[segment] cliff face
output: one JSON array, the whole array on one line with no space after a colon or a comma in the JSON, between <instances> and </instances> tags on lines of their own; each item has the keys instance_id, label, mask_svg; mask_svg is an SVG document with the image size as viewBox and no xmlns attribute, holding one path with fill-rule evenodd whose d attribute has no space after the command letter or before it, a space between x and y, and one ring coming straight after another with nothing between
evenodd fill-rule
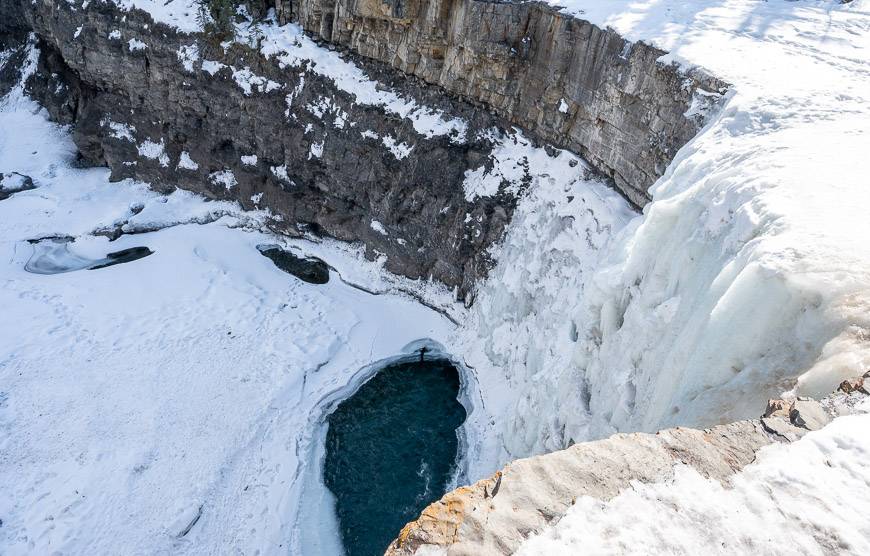
<instances>
[{"instance_id":1,"label":"cliff face","mask_svg":"<svg viewBox=\"0 0 870 556\"><path fill-rule=\"evenodd\" d=\"M488 269L487 248L500 237L515 203L515 194L504 192L467 199L463 187L465 172L486 166L495 143L485 131L506 127L502 120L466 103L445 99L441 91L358 61L348 67L363 68L374 80L361 83L399 106L386 106L379 100L364 102L323 71L323 66L344 61L299 35L287 48L301 50L307 46L330 59L312 60L302 56L265 56L254 46L236 43L222 45L157 24L144 11L123 11L112 3L90 2L85 9L64 1L22 2L16 10L5 0L1 4L21 16L40 39L40 70L28 90L45 105L55 120L74 125L74 139L86 163L109 166L113 179L136 178L162 188L178 186L213 198L239 201L245 208L269 208L282 232L293 234L308 232L364 243L371 257L386 254L388 270L413 278L430 276L465 293Z\"/></svg>"},{"instance_id":2,"label":"cliff face","mask_svg":"<svg viewBox=\"0 0 870 556\"><path fill-rule=\"evenodd\" d=\"M535 3L361 1L357 2L286 1L251 2L255 14L274 6L281 20L296 19L307 32L362 56L346 53L355 71L362 70L375 95L386 92L389 100L361 101L354 88L322 68L340 56L317 47L291 27L278 32L278 40L308 54L264 54L262 36L224 44L154 23L148 14L103 1L78 5L56 0L38 2L0 1L7 29L36 31L41 49L40 71L28 87L57 121L74 124L74 139L86 163L109 166L114 179L137 178L161 187L179 186L213 198L237 200L245 207L270 209L283 233L313 233L365 244L369 256L387 255L387 270L413 278L433 277L465 295L490 267L488 248L501 237L523 187L533 181L527 164L493 194L469 196L463 185L469 172L493 166L494 131L516 125L533 137L583 155L637 206L647 203L646 189L664 170L678 148L697 132L704 103L714 102L722 83L702 75L687 75L655 61L663 52L642 44L628 44L617 35ZM422 119L450 129L432 130Z\"/></svg>"},{"instance_id":3,"label":"cliff face","mask_svg":"<svg viewBox=\"0 0 870 556\"><path fill-rule=\"evenodd\" d=\"M533 2L496 2L477 0L276 0L280 17L298 21L305 30L334 44L338 44L486 106L541 139L582 155L597 169L612 178L623 195L640 207L650 200L647 190L664 171L678 149L696 134L703 122L703 108L716 100L726 84L701 72L686 73L656 60L666 53L642 43L629 43L614 32L564 14L546 5Z\"/></svg>"},{"instance_id":4,"label":"cliff face","mask_svg":"<svg viewBox=\"0 0 870 556\"><path fill-rule=\"evenodd\" d=\"M603 440L578 444L567 449L513 462L491 477L454 490L425 509L417 520L406 525L387 551L387 556L434 554L479 556L513 554L527 538L559 520L581 496L588 496L604 501L614 498L634 482L655 483L672 479L676 465L687 465L704 477L728 485L731 476L755 460L757 451L770 444L794 442L810 431L821 429L835 417L863 411L856 408L869 392L863 385L867 377L845 381L838 392L819 402L807 399L770 401L763 417L700 430L685 428L666 429L655 434L619 434Z\"/></svg>"}]
</instances>

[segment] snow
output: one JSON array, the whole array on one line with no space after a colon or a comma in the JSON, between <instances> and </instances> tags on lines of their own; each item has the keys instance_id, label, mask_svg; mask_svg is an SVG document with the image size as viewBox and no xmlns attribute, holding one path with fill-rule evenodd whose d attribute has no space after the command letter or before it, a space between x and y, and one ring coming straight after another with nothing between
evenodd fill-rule
<instances>
[{"instance_id":1,"label":"snow","mask_svg":"<svg viewBox=\"0 0 870 556\"><path fill-rule=\"evenodd\" d=\"M239 70L231 67L233 74L233 78L237 84L243 91L246 96L250 96L254 90L263 93L267 93L281 88L281 85L264 77L254 74L248 66ZM211 70L209 73L214 74Z\"/></svg>"},{"instance_id":2,"label":"snow","mask_svg":"<svg viewBox=\"0 0 870 556\"><path fill-rule=\"evenodd\" d=\"M258 162L258 158L257 155L244 155L240 157L242 164L249 166L256 166Z\"/></svg>"},{"instance_id":3,"label":"snow","mask_svg":"<svg viewBox=\"0 0 870 556\"><path fill-rule=\"evenodd\" d=\"M174 27L183 32L192 33L202 30L197 17L198 9L197 0L173 0L169 1L163 0L110 0L120 7L127 10L135 8L147 11L155 21Z\"/></svg>"},{"instance_id":4,"label":"snow","mask_svg":"<svg viewBox=\"0 0 870 556\"><path fill-rule=\"evenodd\" d=\"M383 144L397 160L401 160L409 156L414 147L404 143L400 142L391 136L387 135L382 137L381 140Z\"/></svg>"},{"instance_id":5,"label":"snow","mask_svg":"<svg viewBox=\"0 0 870 556\"><path fill-rule=\"evenodd\" d=\"M288 174L286 165L281 165L279 166L270 166L270 170L272 174L276 177L285 181L291 181Z\"/></svg>"},{"instance_id":6,"label":"snow","mask_svg":"<svg viewBox=\"0 0 870 556\"><path fill-rule=\"evenodd\" d=\"M500 192L516 195L520 192L527 169L531 167L546 172L567 172L573 176L572 167L576 167L580 159L566 151L560 151L556 160L549 156L544 148L536 147L524 136L521 130L514 128L506 135L494 129L487 131L487 138L496 144L488 162L476 169L465 171L463 185L466 200L472 203L477 197L494 196Z\"/></svg>"},{"instance_id":7,"label":"snow","mask_svg":"<svg viewBox=\"0 0 870 556\"><path fill-rule=\"evenodd\" d=\"M198 170L199 166L196 162L192 159L187 151L182 151L180 155L178 164L178 168L183 169L194 171Z\"/></svg>"},{"instance_id":8,"label":"snow","mask_svg":"<svg viewBox=\"0 0 870 556\"><path fill-rule=\"evenodd\" d=\"M735 475L728 486L703 477L689 466L677 465L673 480L654 484L637 483L611 500L603 501L588 497L581 498L556 525L528 539L516 553L523 556L578 553L591 554L841 554L860 555L870 553L870 525L865 518L870 508L870 434L870 414L839 417L822 430L810 433L796 443L770 446L760 450L756 461Z\"/></svg>"},{"instance_id":9,"label":"snow","mask_svg":"<svg viewBox=\"0 0 870 556\"><path fill-rule=\"evenodd\" d=\"M0 173L0 191L17 191L23 189L27 184L26 178L20 174L14 173Z\"/></svg>"},{"instance_id":10,"label":"snow","mask_svg":"<svg viewBox=\"0 0 870 556\"><path fill-rule=\"evenodd\" d=\"M164 167L168 167L169 163L169 158L165 151L165 145L162 138L159 144L150 140L146 140L136 147L140 156L152 160L156 160ZM113 133L122 133L120 132L116 131ZM123 134L120 136L126 138Z\"/></svg>"},{"instance_id":11,"label":"snow","mask_svg":"<svg viewBox=\"0 0 870 556\"><path fill-rule=\"evenodd\" d=\"M311 508L311 498L302 497L304 479L316 476L315 425L329 400L372 371L371 363L396 356L418 339L444 339L454 326L438 313L385 286L385 272L357 249L278 238L267 232L269 213L243 211L233 203L209 201L180 190L164 197L131 180L111 184L106 168L80 169L67 128L51 124L33 102L19 95L0 102L0 126L17 132L0 136L0 165L33 177L40 187L0 201L0 307L15 319L0 319L0 417L2 453L0 460L0 551L4 554L91 553L300 553L300 516ZM25 240L60 234L71 235L70 253L92 260L114 250L143 245L155 251L150 257L108 268L39 276L23 270L34 248ZM284 273L255 249L266 242L322 257L336 268L329 283L315 287ZM126 221L124 229L164 227L156 231L122 236L114 242L91 232ZM374 296L345 283L344 278L379 292ZM328 519L316 521L319 531L328 525Z\"/></svg>"},{"instance_id":12,"label":"snow","mask_svg":"<svg viewBox=\"0 0 870 556\"><path fill-rule=\"evenodd\" d=\"M227 191L231 190L238 185L237 179L231 170L225 169L225 170L213 172L209 176L209 181L215 184L224 186Z\"/></svg>"},{"instance_id":13,"label":"snow","mask_svg":"<svg viewBox=\"0 0 870 556\"><path fill-rule=\"evenodd\" d=\"M199 49L198 45L194 43L195 44L181 46L177 53L177 57L186 71L191 73L194 72L194 65L200 58Z\"/></svg>"},{"instance_id":14,"label":"snow","mask_svg":"<svg viewBox=\"0 0 870 556\"><path fill-rule=\"evenodd\" d=\"M384 236L389 235L382 223L376 220L372 220L370 223L370 228L380 234Z\"/></svg>"},{"instance_id":15,"label":"snow","mask_svg":"<svg viewBox=\"0 0 870 556\"><path fill-rule=\"evenodd\" d=\"M441 111L420 105L371 79L355 64L342 58L338 53L318 46L295 24L279 26L273 22L258 25L262 35L261 52L268 57L275 57L281 66L302 66L317 74L332 79L337 87L353 96L357 104L378 106L389 113L410 121L417 132L427 138L447 135L453 142L464 143L468 123L458 118L451 118ZM248 27L238 27L238 33L242 38L251 33ZM288 106L293 98L288 97Z\"/></svg>"},{"instance_id":16,"label":"snow","mask_svg":"<svg viewBox=\"0 0 870 556\"><path fill-rule=\"evenodd\" d=\"M309 160L313 158L318 158L318 159L322 157L323 151L325 144L325 140L318 143L313 143L310 145L308 158Z\"/></svg>"},{"instance_id":17,"label":"snow","mask_svg":"<svg viewBox=\"0 0 870 556\"><path fill-rule=\"evenodd\" d=\"M135 142L136 127L132 125L114 122L105 118L101 123L104 127L109 127L111 130L110 136L117 139L127 141L133 143Z\"/></svg>"},{"instance_id":18,"label":"snow","mask_svg":"<svg viewBox=\"0 0 870 556\"><path fill-rule=\"evenodd\" d=\"M333 115L332 126L337 129L344 129L348 122L349 115L335 102L334 98L319 97L316 101L309 103L305 106L306 110L319 119L326 119L325 116L329 115ZM289 107L291 105L292 99L288 96L287 101ZM297 89L301 88L302 82L300 84ZM351 127L357 124L350 123Z\"/></svg>"},{"instance_id":19,"label":"snow","mask_svg":"<svg viewBox=\"0 0 870 556\"><path fill-rule=\"evenodd\" d=\"M208 60L204 60L201 65L201 70L207 72L213 76L219 71L224 68L229 67L224 64L219 62Z\"/></svg>"},{"instance_id":20,"label":"snow","mask_svg":"<svg viewBox=\"0 0 870 556\"><path fill-rule=\"evenodd\" d=\"M364 138L379 140L384 147L398 160L401 160L409 156L414 147L398 140L390 135L381 136L375 132L370 130L365 130L359 134Z\"/></svg>"},{"instance_id":21,"label":"snow","mask_svg":"<svg viewBox=\"0 0 870 556\"><path fill-rule=\"evenodd\" d=\"M130 52L134 52L143 50L147 48L147 46L145 43L134 38L131 38L128 42L128 47Z\"/></svg>"}]
</instances>

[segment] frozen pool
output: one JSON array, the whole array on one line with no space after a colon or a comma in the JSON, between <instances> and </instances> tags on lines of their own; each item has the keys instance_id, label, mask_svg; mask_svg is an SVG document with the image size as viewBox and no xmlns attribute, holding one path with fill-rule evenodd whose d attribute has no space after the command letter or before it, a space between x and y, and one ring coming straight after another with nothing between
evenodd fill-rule
<instances>
[{"instance_id":1,"label":"frozen pool","mask_svg":"<svg viewBox=\"0 0 870 556\"><path fill-rule=\"evenodd\" d=\"M394 363L379 371L352 396L341 403L329 417L324 468L324 481L335 497L340 533L348 556L380 556L406 523L416 518L425 507L442 496L455 468L458 446L457 430L465 420L466 412L458 400L460 381L458 371L449 360L432 360Z\"/></svg>"}]
</instances>

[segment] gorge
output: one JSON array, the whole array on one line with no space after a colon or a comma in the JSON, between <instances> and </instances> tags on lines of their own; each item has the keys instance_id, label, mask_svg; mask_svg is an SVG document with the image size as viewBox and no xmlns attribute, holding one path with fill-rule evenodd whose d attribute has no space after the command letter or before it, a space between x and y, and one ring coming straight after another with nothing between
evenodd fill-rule
<instances>
[{"instance_id":1,"label":"gorge","mask_svg":"<svg viewBox=\"0 0 870 556\"><path fill-rule=\"evenodd\" d=\"M800 507L778 458L801 453L794 481L822 472L856 500L862 499L864 398L863 378L870 365L870 278L865 160L870 16L862 2L712 0L688 5L675 1L255 0L238 3L230 38L209 35L195 0L0 0L0 186L3 305L25 325L0 325L0 423L9 432L0 511L0 552L200 552L368 554L376 544L394 554L529 554L588 549L624 553L638 546L581 527L616 527L630 518L620 504L663 501L659 487L714 492L729 510L702 535L711 507L693 512L692 495L674 494L671 507L687 509L668 545L641 531L649 552L721 549L774 551L791 538L804 551L863 552L870 532L855 520L863 507L824 499L837 523L796 511L787 523L757 514L777 535L750 527L756 484L776 483L770 499ZM355 412L379 407L387 427L396 427L403 406L441 432L427 453L439 487L408 507L392 498L417 475L390 485L389 449L366 437ZM421 350L448 359L455 375L415 392L404 379L382 384L401 361L409 365ZM49 247L73 270L116 256L132 261L92 272L29 273L55 267ZM347 543L368 521L394 531L358 550ZM411 427L399 448L420 451ZM126 532L113 539L100 534L100 522Z\"/></svg>"}]
</instances>

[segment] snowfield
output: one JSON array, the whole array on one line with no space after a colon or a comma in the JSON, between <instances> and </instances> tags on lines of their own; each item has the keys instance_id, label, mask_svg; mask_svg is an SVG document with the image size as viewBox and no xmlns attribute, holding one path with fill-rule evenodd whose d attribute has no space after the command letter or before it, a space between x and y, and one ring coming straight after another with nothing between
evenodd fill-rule
<instances>
[{"instance_id":1,"label":"snowfield","mask_svg":"<svg viewBox=\"0 0 870 556\"><path fill-rule=\"evenodd\" d=\"M259 253L255 245L282 241L259 230L269 214L243 213L235 204L205 201L181 190L163 197L132 181L108 183L108 170L73 168L75 149L66 130L54 124L18 90L0 106L0 128L18 132L0 134L0 166L31 176L38 187L0 202L0 506L0 550L3 554L282 553L315 553L300 546L296 519L309 518L318 504L302 493L309 466L318 467L312 443L326 403L343 395L372 371L371 364L412 350L411 342L427 339L445 341L454 326L448 319L408 297L387 292L382 270L353 250L295 241L292 248L318 254L337 268L328 284L315 287L284 273ZM154 255L108 268L42 275L23 270L34 250L27 240L58 235L74 236L71 253L87 259L101 259L107 252L147 245ZM92 232L124 223L124 230L163 229L124 236L113 242ZM326 499L317 526L328 533L331 507ZM338 275L382 294L373 295L343 282Z\"/></svg>"}]
</instances>

